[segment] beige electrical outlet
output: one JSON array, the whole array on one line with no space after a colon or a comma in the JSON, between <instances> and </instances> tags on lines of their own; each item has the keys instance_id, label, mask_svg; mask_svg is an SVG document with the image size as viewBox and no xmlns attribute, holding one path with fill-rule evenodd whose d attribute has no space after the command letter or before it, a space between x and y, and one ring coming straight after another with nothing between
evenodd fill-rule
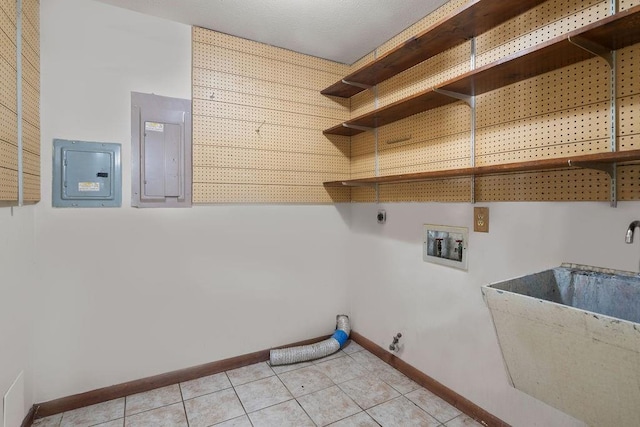
<instances>
[{"instance_id":1,"label":"beige electrical outlet","mask_svg":"<svg viewBox=\"0 0 640 427\"><path fill-rule=\"evenodd\" d=\"M474 232L489 232L489 207L474 207Z\"/></svg>"}]
</instances>

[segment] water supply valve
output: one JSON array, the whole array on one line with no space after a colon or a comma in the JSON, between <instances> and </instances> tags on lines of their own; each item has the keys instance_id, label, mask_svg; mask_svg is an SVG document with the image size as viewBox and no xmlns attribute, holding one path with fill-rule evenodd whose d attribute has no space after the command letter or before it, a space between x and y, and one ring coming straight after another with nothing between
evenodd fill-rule
<instances>
[{"instance_id":1,"label":"water supply valve","mask_svg":"<svg viewBox=\"0 0 640 427\"><path fill-rule=\"evenodd\" d=\"M399 331L396 336L393 337L393 341L389 346L389 350L393 352L398 352L400 349L399 340L402 336L402 335Z\"/></svg>"}]
</instances>

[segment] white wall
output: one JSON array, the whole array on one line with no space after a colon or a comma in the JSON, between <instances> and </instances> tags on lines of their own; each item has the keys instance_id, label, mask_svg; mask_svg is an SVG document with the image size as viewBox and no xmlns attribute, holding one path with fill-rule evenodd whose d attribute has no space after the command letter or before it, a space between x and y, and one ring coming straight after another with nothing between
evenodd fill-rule
<instances>
[{"instance_id":1,"label":"white wall","mask_svg":"<svg viewBox=\"0 0 640 427\"><path fill-rule=\"evenodd\" d=\"M623 237L631 220L640 219L640 202L619 203L618 209L609 208L608 203L495 203L478 205L490 207L490 230L488 234L470 232L468 272L423 262L421 232L424 223L472 227L473 204L391 204L382 206L387 210L387 224L376 224L375 215L380 205L353 205L349 301L355 330L386 348L395 334L400 331L405 348L399 357L512 425L521 426L574 426L582 423L508 386L505 370L489 314L479 289L482 285L572 262L638 272L640 245L626 245Z\"/></svg>"},{"instance_id":2,"label":"white wall","mask_svg":"<svg viewBox=\"0 0 640 427\"><path fill-rule=\"evenodd\" d=\"M403 332L403 359L513 425L569 426L581 423L509 387L489 315L481 296L480 285L559 265L566 261L637 271L640 249L623 244L624 229L638 215L640 203L622 203L616 210L603 203L491 203L490 234L470 233L469 272L461 272L421 261L421 224L436 223L471 227L471 204L387 204L388 222L382 227L375 222L376 205L332 206L213 206L179 210L130 208L130 91L190 98L190 28L85 0L49 0L41 2L42 40L42 201L35 209L36 256L38 261L37 291L42 301L36 308L35 400L40 402L88 390L237 355L331 332L334 315L349 309L355 330L386 348L395 332ZM123 143L124 185L122 209L51 209L51 142L54 137ZM0 370L0 386L4 386L20 363L11 362L15 367ZM2 331L0 344L16 342L21 349L28 344ZM11 227L14 219L0 218L0 229ZM13 277L28 258L26 254L14 268Z\"/></svg>"},{"instance_id":3,"label":"white wall","mask_svg":"<svg viewBox=\"0 0 640 427\"><path fill-rule=\"evenodd\" d=\"M32 340L34 314L31 309L36 293L34 289L34 268L35 264L34 249L34 206L12 208L6 207L0 208L0 401L7 392L20 373L24 370L25 392L25 412L34 403L32 386L33 372L30 356ZM0 405L0 420L3 415L2 403Z\"/></svg>"},{"instance_id":4,"label":"white wall","mask_svg":"<svg viewBox=\"0 0 640 427\"><path fill-rule=\"evenodd\" d=\"M346 252L348 206L203 206L190 209L136 209L130 207L130 91L136 91L190 99L191 83L191 27L84 0L49 0L41 2L42 132L42 200L36 211L37 252L40 278L38 291L43 295L36 337L36 401L40 402L130 380L231 357L333 332L335 314L346 311ZM51 209L51 150L53 138L114 142L123 144L123 207L116 209Z\"/></svg>"}]
</instances>

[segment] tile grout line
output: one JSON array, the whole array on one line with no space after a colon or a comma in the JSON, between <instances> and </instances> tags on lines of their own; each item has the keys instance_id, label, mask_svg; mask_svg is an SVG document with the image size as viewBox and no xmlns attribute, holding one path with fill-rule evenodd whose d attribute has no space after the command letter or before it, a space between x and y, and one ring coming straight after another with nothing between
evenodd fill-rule
<instances>
[{"instance_id":1,"label":"tile grout line","mask_svg":"<svg viewBox=\"0 0 640 427\"><path fill-rule=\"evenodd\" d=\"M273 376L277 376L277 375L269 365L265 362L259 362L253 365L265 364L268 366L273 374L268 376L252 380L241 384L235 385L231 380L227 373L231 371L224 371L225 375L227 375L227 377L232 387L234 388L242 386L269 378ZM236 368L239 369L244 369L242 368Z\"/></svg>"},{"instance_id":2,"label":"tile grout line","mask_svg":"<svg viewBox=\"0 0 640 427\"><path fill-rule=\"evenodd\" d=\"M406 395L411 393L424 387L419 387L413 390L403 393L387 381L380 379L381 381L399 394L400 395L395 397L379 403L375 405L370 408L364 409L363 407L363 411L373 419L373 417L368 411L368 410L386 403L403 397L410 402L420 410L436 421L440 426L446 425L430 413L419 406L414 402L406 396ZM350 358L353 360L369 374L374 372L374 370L370 370L365 367L359 362L353 358ZM376 359L380 360L379 357L371 353ZM404 376L404 375L392 367L394 371L398 372ZM374 422L379 424L374 418ZM352 353L353 354L359 352L357 351ZM341 390L346 393L340 386ZM352 356L349 353L348 356ZM361 406L356 403L359 407ZM365 349L361 349L360 351ZM448 422L452 420L446 421Z\"/></svg>"},{"instance_id":3,"label":"tile grout line","mask_svg":"<svg viewBox=\"0 0 640 427\"><path fill-rule=\"evenodd\" d=\"M272 366L265 362L269 368L270 368L274 375L280 382L290 394L292 398L283 402L276 403L257 410L250 413L255 413L290 401L295 401L296 403L303 411L309 418L313 424L317 426L317 425L310 416L304 409L300 403L291 391L280 377L278 373L274 370ZM236 390L234 385L233 387L237 397L244 409L247 417L252 425L253 427L253 423L251 420L247 411L239 397ZM293 372L304 368L314 366L313 364L309 366L305 366L289 371L284 372L281 374L285 374L289 372ZM255 382L272 377L268 376L269 377L262 378L242 384L241 385L249 384ZM331 386L332 388L335 384Z\"/></svg>"},{"instance_id":4,"label":"tile grout line","mask_svg":"<svg viewBox=\"0 0 640 427\"><path fill-rule=\"evenodd\" d=\"M127 426L126 425L126 413L127 403L127 399L130 395L128 396L124 396L123 415L123 427Z\"/></svg>"},{"instance_id":5,"label":"tile grout line","mask_svg":"<svg viewBox=\"0 0 640 427\"><path fill-rule=\"evenodd\" d=\"M231 386L230 388L232 389L239 403L240 403L244 413L244 417L248 420L250 425L253 427L254 425L239 396L228 374L229 371L225 371L221 373L223 373L227 379L227 380ZM242 415L237 417L232 418L232 419L236 419L242 417ZM222 390L228 390L228 388L226 388ZM227 421L222 421L225 422L230 420L225 420Z\"/></svg>"},{"instance_id":6,"label":"tile grout line","mask_svg":"<svg viewBox=\"0 0 640 427\"><path fill-rule=\"evenodd\" d=\"M318 427L318 424L316 423L298 400L298 398L294 397L294 399L293 399L296 403L307 416L316 427Z\"/></svg>"},{"instance_id":7,"label":"tile grout line","mask_svg":"<svg viewBox=\"0 0 640 427\"><path fill-rule=\"evenodd\" d=\"M296 401L306 414L311 418L310 416L304 409L298 400L299 398L322 391L326 390L333 387L337 387L341 391L361 410L355 414L350 415L332 422L332 424L345 420L356 415L360 413L364 413L368 415L376 424L381 425L366 411L368 410L359 405L347 392L339 385L356 379L362 377L360 376L353 379L337 383L331 378L327 377L332 381L333 385L295 398ZM340 359L343 357L348 357L355 363L360 367L364 369L365 373L363 376L372 372L371 371L363 367L361 363L351 357L351 355L363 350L365 350L362 348L351 353L347 353L341 350L344 356L338 356L322 362L318 362L311 365L310 367L317 366L329 361ZM374 407L387 402L392 399L387 400L376 405ZM386 384L394 390L391 385Z\"/></svg>"},{"instance_id":8,"label":"tile grout line","mask_svg":"<svg viewBox=\"0 0 640 427\"><path fill-rule=\"evenodd\" d=\"M442 422L430 413L421 407L410 399L403 395L400 397L404 397L407 400L417 408L421 411L423 412L433 419L438 423L441 425L444 425L444 423Z\"/></svg>"},{"instance_id":9,"label":"tile grout line","mask_svg":"<svg viewBox=\"0 0 640 427\"><path fill-rule=\"evenodd\" d=\"M394 388L384 380L380 379L381 381L399 394L399 396L395 396L389 399L382 402L376 404L368 408L362 408L354 399L354 403L360 407L364 413L365 413L379 425L382 425L378 421L373 418L373 416L367 411L373 408L377 407L401 397L405 397L403 394ZM341 387L339 388L353 400L353 398L347 394L345 390L344 391ZM371 373L373 371L367 370L367 373Z\"/></svg>"},{"instance_id":10,"label":"tile grout line","mask_svg":"<svg viewBox=\"0 0 640 427\"><path fill-rule=\"evenodd\" d=\"M225 374L229 380L231 385L232 385L232 389L236 397L240 403L243 410L245 414L249 420L252 425L253 425L249 416L249 413L248 413L244 404L240 398L237 392L236 388L231 381L227 373L229 371L225 371Z\"/></svg>"},{"instance_id":11,"label":"tile grout line","mask_svg":"<svg viewBox=\"0 0 640 427\"><path fill-rule=\"evenodd\" d=\"M250 413L255 413L263 410L269 408L288 402L292 400L297 400L297 399L291 392L281 379L276 375L275 376L289 394L290 394L291 398L286 400L282 402L272 404L256 410L255 411L251 411ZM272 377L268 377L266 378L262 378L265 379L270 378ZM260 381L261 380L257 380L253 382ZM248 413L247 411L247 416L249 415L249 411Z\"/></svg>"},{"instance_id":12,"label":"tile grout line","mask_svg":"<svg viewBox=\"0 0 640 427\"><path fill-rule=\"evenodd\" d=\"M124 417L122 418L127 418L140 415L141 414L145 414L152 411L164 408L175 405L182 402L175 402L167 404L166 404L156 407L139 412Z\"/></svg>"},{"instance_id":13,"label":"tile grout line","mask_svg":"<svg viewBox=\"0 0 640 427\"><path fill-rule=\"evenodd\" d=\"M186 423L187 423L187 427L190 427L190 424L185 402L184 395L182 389L181 383L178 383L178 386L181 398L182 405L185 417Z\"/></svg>"}]
</instances>

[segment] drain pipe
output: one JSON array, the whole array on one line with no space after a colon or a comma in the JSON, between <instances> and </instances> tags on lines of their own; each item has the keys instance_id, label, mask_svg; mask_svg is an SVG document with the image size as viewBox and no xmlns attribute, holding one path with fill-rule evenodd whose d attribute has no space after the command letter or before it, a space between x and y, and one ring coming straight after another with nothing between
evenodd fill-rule
<instances>
[{"instance_id":1,"label":"drain pipe","mask_svg":"<svg viewBox=\"0 0 640 427\"><path fill-rule=\"evenodd\" d=\"M302 346L293 347L282 349L275 349L270 351L270 363L272 366L289 364L312 360L324 357L332 354L338 351L346 342L350 333L350 325L348 315L338 315L336 318L336 330L332 337L318 343Z\"/></svg>"}]
</instances>

